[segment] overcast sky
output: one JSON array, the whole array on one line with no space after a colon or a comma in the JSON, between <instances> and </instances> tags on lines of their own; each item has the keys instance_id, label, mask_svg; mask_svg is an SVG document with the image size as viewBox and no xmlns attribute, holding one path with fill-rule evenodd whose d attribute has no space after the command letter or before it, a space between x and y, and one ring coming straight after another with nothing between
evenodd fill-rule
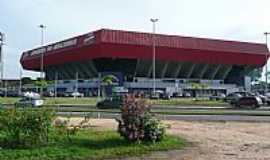
<instances>
[{"instance_id":1,"label":"overcast sky","mask_svg":"<svg viewBox=\"0 0 270 160\"><path fill-rule=\"evenodd\" d=\"M39 24L43 24L47 26L45 36L45 43L55 42L67 38L102 28L118 29L140 31L151 32L151 24L149 20L152 17L159 18L157 32L161 33L223 39L257 42L265 43L263 32L270 31L270 0L172 0L90 0L0 0L0 30L6 34L6 45L4 46L5 78L15 78L19 77L20 64L19 59L23 51L37 47L40 43L41 38ZM36 76L39 74L23 71L24 76Z\"/></svg>"}]
</instances>

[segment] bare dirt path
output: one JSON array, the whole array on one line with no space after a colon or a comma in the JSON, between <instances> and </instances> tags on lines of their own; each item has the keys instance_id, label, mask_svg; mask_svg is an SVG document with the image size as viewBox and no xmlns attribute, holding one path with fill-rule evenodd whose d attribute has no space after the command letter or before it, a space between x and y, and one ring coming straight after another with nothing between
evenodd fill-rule
<instances>
[{"instance_id":1,"label":"bare dirt path","mask_svg":"<svg viewBox=\"0 0 270 160\"><path fill-rule=\"evenodd\" d=\"M249 160L270 160L270 123L250 123L228 122L193 122L173 121L168 122L171 126L170 133L177 135L181 135L194 144L195 147L186 151L192 153L181 157L183 159L213 160L234 160L238 159Z\"/></svg>"},{"instance_id":2,"label":"bare dirt path","mask_svg":"<svg viewBox=\"0 0 270 160\"><path fill-rule=\"evenodd\" d=\"M148 155L144 157L124 158L125 159L130 159L134 160L143 159L159 159L182 160L252 160L270 160L270 123L256 123L234 122L203 122L177 121L164 121L172 127L167 131L171 134L178 135L185 138L192 143L192 147L188 147L184 150L178 151L158 152ZM98 128L106 128L115 129L117 128L117 124L114 120L108 119L91 120L91 125Z\"/></svg>"}]
</instances>

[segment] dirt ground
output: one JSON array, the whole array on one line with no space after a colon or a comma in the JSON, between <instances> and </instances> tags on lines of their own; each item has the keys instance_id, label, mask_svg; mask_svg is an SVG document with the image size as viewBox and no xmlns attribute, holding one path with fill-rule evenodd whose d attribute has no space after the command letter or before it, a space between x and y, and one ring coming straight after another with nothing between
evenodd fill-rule
<instances>
[{"instance_id":1,"label":"dirt ground","mask_svg":"<svg viewBox=\"0 0 270 160\"><path fill-rule=\"evenodd\" d=\"M203 122L171 121L165 121L165 123L171 125L170 129L168 129L168 133L181 136L191 142L191 147L188 147L184 150L179 151L157 152L147 156L143 157L125 158L126 159L138 160L139 159L159 159L182 160L234 160L238 159L243 160L270 160L270 123L255 123L233 122ZM114 121L116 120L107 119L90 119L91 126L98 128L103 128L116 129L118 124ZM72 123L76 123L80 119L72 119Z\"/></svg>"}]
</instances>

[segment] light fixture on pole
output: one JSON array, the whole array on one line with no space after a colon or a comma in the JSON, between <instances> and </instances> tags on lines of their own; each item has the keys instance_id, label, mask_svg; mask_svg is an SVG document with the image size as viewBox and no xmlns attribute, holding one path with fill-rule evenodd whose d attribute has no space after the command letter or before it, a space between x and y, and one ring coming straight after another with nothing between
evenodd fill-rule
<instances>
[{"instance_id":1,"label":"light fixture on pole","mask_svg":"<svg viewBox=\"0 0 270 160\"><path fill-rule=\"evenodd\" d=\"M58 79L58 71L56 71L55 74L55 79L54 83L55 81L54 86L54 97L57 98L57 87L58 81L57 83Z\"/></svg>"},{"instance_id":2,"label":"light fixture on pole","mask_svg":"<svg viewBox=\"0 0 270 160\"><path fill-rule=\"evenodd\" d=\"M156 29L156 23L158 20L159 19L155 19L151 18L150 20L153 24L152 40L153 46L152 45L153 49L152 47L153 54L152 61L153 61L152 63L153 67L152 65L153 70L152 75L153 73L152 77L153 75L153 92L155 96L156 92L156 72L155 74L156 70L155 72L156 55L156 47L155 49L156 43L156 39L155 35Z\"/></svg>"},{"instance_id":3,"label":"light fixture on pole","mask_svg":"<svg viewBox=\"0 0 270 160\"><path fill-rule=\"evenodd\" d=\"M0 86L4 88L3 80L4 76L4 70L3 55L3 48L5 36L4 33L0 32L0 68L1 66L0 71L1 72L0 75L1 76L0 79L2 86Z\"/></svg>"},{"instance_id":4,"label":"light fixture on pole","mask_svg":"<svg viewBox=\"0 0 270 160\"><path fill-rule=\"evenodd\" d=\"M268 68L267 64L268 58L268 52L266 52L265 55L265 64L266 62L265 67L265 84L266 82L265 89L265 93L269 92L268 91ZM270 33L270 32L266 32L264 33L265 37L265 41L267 47L268 45L268 36Z\"/></svg>"},{"instance_id":5,"label":"light fixture on pole","mask_svg":"<svg viewBox=\"0 0 270 160\"><path fill-rule=\"evenodd\" d=\"M23 72L22 67L20 67L20 71L19 76L20 80L19 85L19 94L21 97L22 93L22 80Z\"/></svg>"},{"instance_id":6,"label":"light fixture on pole","mask_svg":"<svg viewBox=\"0 0 270 160\"><path fill-rule=\"evenodd\" d=\"M41 81L45 78L43 76L44 68L44 52L41 52L40 67L40 77ZM46 27L45 25L41 24L38 26L41 30L41 46L43 46L44 42L44 31ZM41 82L40 94L40 96L43 96L43 85L42 83L44 82Z\"/></svg>"}]
</instances>

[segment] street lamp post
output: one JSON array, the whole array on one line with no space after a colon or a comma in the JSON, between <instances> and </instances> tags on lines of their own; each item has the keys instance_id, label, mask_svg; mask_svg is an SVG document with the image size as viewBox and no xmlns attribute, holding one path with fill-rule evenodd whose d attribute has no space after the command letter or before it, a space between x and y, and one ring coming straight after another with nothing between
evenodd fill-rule
<instances>
[{"instance_id":1,"label":"street lamp post","mask_svg":"<svg viewBox=\"0 0 270 160\"><path fill-rule=\"evenodd\" d=\"M267 62L268 60L268 52L266 52L265 55L265 62L266 60L265 69L265 80L266 84L265 89L265 93L267 93L268 89L268 72L267 74L268 70ZM265 37L265 41L267 47L268 45L268 36L270 33L270 32L266 32L264 33Z\"/></svg>"},{"instance_id":2,"label":"street lamp post","mask_svg":"<svg viewBox=\"0 0 270 160\"><path fill-rule=\"evenodd\" d=\"M153 71L152 76L153 74L153 92L155 95L156 91L156 74L155 67L156 59L155 61L156 57L156 52L155 54L156 50L156 47L155 49L156 43L156 39L155 35L156 29L156 21L157 23L158 19L152 19L154 18L150 19L150 20L153 24L153 28L152 39L153 47L152 45L153 49L152 47L153 54L152 61L153 61L152 63Z\"/></svg>"},{"instance_id":3,"label":"street lamp post","mask_svg":"<svg viewBox=\"0 0 270 160\"><path fill-rule=\"evenodd\" d=\"M0 32L0 65L1 69L0 67L1 76L0 74L1 78L1 83L3 80L3 55L2 54L4 53L2 53L4 42L4 33Z\"/></svg>"},{"instance_id":4,"label":"street lamp post","mask_svg":"<svg viewBox=\"0 0 270 160\"><path fill-rule=\"evenodd\" d=\"M40 66L40 79L43 80L44 65L44 52L41 53ZM46 27L45 25L41 24L40 23L39 27L41 30L41 46L43 46L44 42L44 31ZM41 81L40 96L43 96L43 86Z\"/></svg>"},{"instance_id":5,"label":"street lamp post","mask_svg":"<svg viewBox=\"0 0 270 160\"><path fill-rule=\"evenodd\" d=\"M22 95L22 78L23 72L22 74L23 71L21 67L20 68L20 72L19 76L20 80L19 85L19 95Z\"/></svg>"},{"instance_id":6,"label":"street lamp post","mask_svg":"<svg viewBox=\"0 0 270 160\"><path fill-rule=\"evenodd\" d=\"M57 97L57 87L58 81L57 83L58 79L58 71L56 71L55 74L55 78L54 91L54 95L56 99Z\"/></svg>"}]
</instances>

